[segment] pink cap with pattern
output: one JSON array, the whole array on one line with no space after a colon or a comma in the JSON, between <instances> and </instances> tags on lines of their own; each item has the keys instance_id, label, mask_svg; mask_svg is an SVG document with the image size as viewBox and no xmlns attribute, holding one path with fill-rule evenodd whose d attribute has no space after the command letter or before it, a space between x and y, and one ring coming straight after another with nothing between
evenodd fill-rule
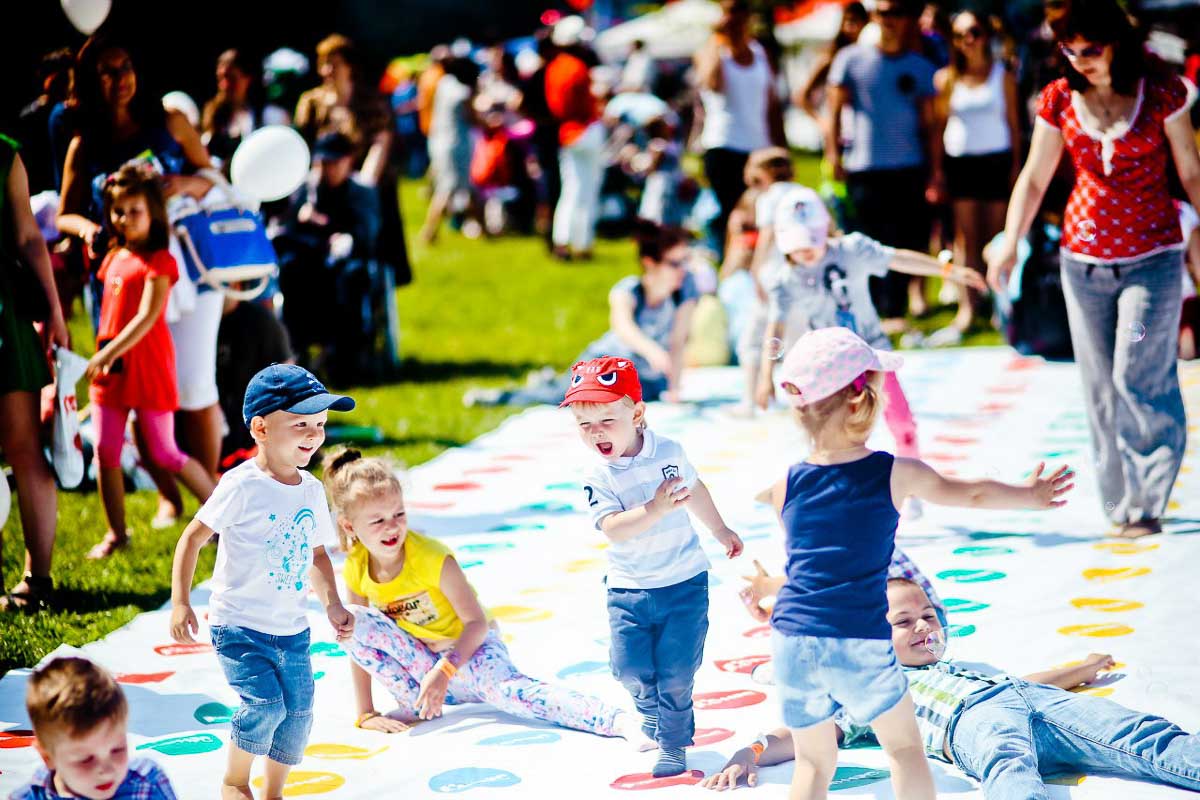
<instances>
[{"instance_id":1,"label":"pink cap with pattern","mask_svg":"<svg viewBox=\"0 0 1200 800\"><path fill-rule=\"evenodd\" d=\"M895 353L874 349L852 331L843 327L831 327L808 332L795 343L786 355L781 368L778 383L787 393L788 402L797 407L817 402L833 395L845 387L854 383L867 371L895 371L902 365L903 359Z\"/></svg>"}]
</instances>

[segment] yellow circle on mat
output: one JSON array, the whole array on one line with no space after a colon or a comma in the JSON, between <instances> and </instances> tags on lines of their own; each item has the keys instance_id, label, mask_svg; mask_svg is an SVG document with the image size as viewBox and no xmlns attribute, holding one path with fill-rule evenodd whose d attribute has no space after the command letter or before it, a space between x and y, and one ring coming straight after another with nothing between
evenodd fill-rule
<instances>
[{"instance_id":1,"label":"yellow circle on mat","mask_svg":"<svg viewBox=\"0 0 1200 800\"><path fill-rule=\"evenodd\" d=\"M384 746L378 749L374 750L348 745L328 743L309 745L304 751L306 756L330 760L363 760L368 759L387 750L389 746Z\"/></svg>"},{"instance_id":2,"label":"yellow circle on mat","mask_svg":"<svg viewBox=\"0 0 1200 800\"><path fill-rule=\"evenodd\" d=\"M327 793L339 788L345 784L345 779L340 775L328 772L306 771L293 770L288 776L282 793L285 797ZM252 783L255 788L261 789L266 782L262 776L253 779Z\"/></svg>"},{"instance_id":3,"label":"yellow circle on mat","mask_svg":"<svg viewBox=\"0 0 1200 800\"><path fill-rule=\"evenodd\" d=\"M1128 635L1135 631L1132 627L1117 623L1096 623L1094 624L1083 624L1067 626L1058 629L1059 633L1065 635L1104 638Z\"/></svg>"},{"instance_id":4,"label":"yellow circle on mat","mask_svg":"<svg viewBox=\"0 0 1200 800\"><path fill-rule=\"evenodd\" d=\"M548 610L521 606L501 605L489 609L493 617L498 620L517 623L541 621L551 618L552 612Z\"/></svg>"},{"instance_id":5,"label":"yellow circle on mat","mask_svg":"<svg viewBox=\"0 0 1200 800\"><path fill-rule=\"evenodd\" d=\"M1050 785L1073 786L1082 784L1087 776L1077 775L1063 775L1044 779L1044 783Z\"/></svg>"},{"instance_id":6,"label":"yellow circle on mat","mask_svg":"<svg viewBox=\"0 0 1200 800\"><path fill-rule=\"evenodd\" d=\"M1123 600L1111 598L1100 598L1085 597L1072 599L1071 603L1075 608L1107 612L1119 612L1130 611L1142 608L1144 604L1137 601Z\"/></svg>"},{"instance_id":7,"label":"yellow circle on mat","mask_svg":"<svg viewBox=\"0 0 1200 800\"><path fill-rule=\"evenodd\" d=\"M1095 549L1108 552L1115 555L1132 555L1152 551L1157 549L1161 546L1156 543L1121 542L1102 542L1093 545Z\"/></svg>"},{"instance_id":8,"label":"yellow circle on mat","mask_svg":"<svg viewBox=\"0 0 1200 800\"><path fill-rule=\"evenodd\" d=\"M567 572L575 573L589 571L603 567L605 563L603 559L590 558L580 559L569 562L564 567Z\"/></svg>"},{"instance_id":9,"label":"yellow circle on mat","mask_svg":"<svg viewBox=\"0 0 1200 800\"><path fill-rule=\"evenodd\" d=\"M1057 665L1056 668L1066 668L1079 666L1083 664L1081 660L1077 660ZM1124 669L1126 665L1124 662L1114 662L1113 666L1107 670L1102 671L1107 671Z\"/></svg>"},{"instance_id":10,"label":"yellow circle on mat","mask_svg":"<svg viewBox=\"0 0 1200 800\"><path fill-rule=\"evenodd\" d=\"M1123 580L1143 576L1150 573L1151 569L1147 567L1122 567L1120 568L1091 568L1084 570L1082 574L1085 579L1102 583Z\"/></svg>"}]
</instances>

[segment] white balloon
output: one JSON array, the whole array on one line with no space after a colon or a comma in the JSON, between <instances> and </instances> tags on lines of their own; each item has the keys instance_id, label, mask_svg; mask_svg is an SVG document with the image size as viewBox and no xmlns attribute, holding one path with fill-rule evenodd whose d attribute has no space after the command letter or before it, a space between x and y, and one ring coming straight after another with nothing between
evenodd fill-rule
<instances>
[{"instance_id":1,"label":"white balloon","mask_svg":"<svg viewBox=\"0 0 1200 800\"><path fill-rule=\"evenodd\" d=\"M111 0L61 0L62 7L70 22L82 33L89 36L97 30L108 16L111 9Z\"/></svg>"},{"instance_id":2,"label":"white balloon","mask_svg":"<svg viewBox=\"0 0 1200 800\"><path fill-rule=\"evenodd\" d=\"M290 195L303 183L310 167L310 152L304 140L293 128L282 125L270 125L253 132L243 140L231 158L231 176L234 187L240 191L263 202L278 200Z\"/></svg>"},{"instance_id":3,"label":"white balloon","mask_svg":"<svg viewBox=\"0 0 1200 800\"><path fill-rule=\"evenodd\" d=\"M11 495L7 477L0 469L0 530L4 527L9 515L11 506Z\"/></svg>"},{"instance_id":4,"label":"white balloon","mask_svg":"<svg viewBox=\"0 0 1200 800\"><path fill-rule=\"evenodd\" d=\"M198 106L192 98L184 91L170 91L162 97L162 105L165 111L178 111L186 117L193 127L198 127L200 122L200 114Z\"/></svg>"}]
</instances>

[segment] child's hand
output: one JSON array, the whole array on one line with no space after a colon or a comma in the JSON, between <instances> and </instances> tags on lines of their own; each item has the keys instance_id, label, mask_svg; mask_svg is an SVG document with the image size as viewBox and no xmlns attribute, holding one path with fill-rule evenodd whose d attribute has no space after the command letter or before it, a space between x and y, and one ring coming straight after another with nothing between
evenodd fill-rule
<instances>
[{"instance_id":1,"label":"child's hand","mask_svg":"<svg viewBox=\"0 0 1200 800\"><path fill-rule=\"evenodd\" d=\"M770 618L771 612L761 606L761 601L778 593L780 580L770 576L756 558L754 562L756 575L741 576L749 584L742 588L739 593L752 617L758 622L765 622Z\"/></svg>"},{"instance_id":2,"label":"child's hand","mask_svg":"<svg viewBox=\"0 0 1200 800\"><path fill-rule=\"evenodd\" d=\"M670 478L662 482L657 489L654 496L648 504L652 513L667 514L687 504L691 497L690 489L684 486L683 478Z\"/></svg>"},{"instance_id":3,"label":"child's hand","mask_svg":"<svg viewBox=\"0 0 1200 800\"><path fill-rule=\"evenodd\" d=\"M988 287L986 281L979 272L971 268L963 266L953 266L945 277L949 281L956 284L965 286L980 292L988 292Z\"/></svg>"},{"instance_id":4,"label":"child's hand","mask_svg":"<svg viewBox=\"0 0 1200 800\"><path fill-rule=\"evenodd\" d=\"M93 381L100 376L108 374L115 359L107 348L103 348L93 356L89 361L85 372L85 376L89 381Z\"/></svg>"},{"instance_id":5,"label":"child's hand","mask_svg":"<svg viewBox=\"0 0 1200 800\"><path fill-rule=\"evenodd\" d=\"M665 375L670 375L672 371L672 363L670 355L667 350L661 347L654 347L656 348L646 353L646 359L650 366L656 371Z\"/></svg>"},{"instance_id":6,"label":"child's hand","mask_svg":"<svg viewBox=\"0 0 1200 800\"><path fill-rule=\"evenodd\" d=\"M742 541L736 532L726 527L713 533L714 538L724 547L728 558L735 558L741 554L744 546Z\"/></svg>"},{"instance_id":7,"label":"child's hand","mask_svg":"<svg viewBox=\"0 0 1200 800\"><path fill-rule=\"evenodd\" d=\"M1115 662L1112 656L1108 654L1102 654L1092 653L1084 660L1083 665L1086 670L1085 676L1081 682L1085 684L1089 684L1097 680L1099 673L1110 670L1115 666Z\"/></svg>"},{"instance_id":8,"label":"child's hand","mask_svg":"<svg viewBox=\"0 0 1200 800\"><path fill-rule=\"evenodd\" d=\"M772 379L768 378L760 378L755 391L755 403L757 407L765 411L769 406L774 397L775 393L774 385Z\"/></svg>"},{"instance_id":9,"label":"child's hand","mask_svg":"<svg viewBox=\"0 0 1200 800\"><path fill-rule=\"evenodd\" d=\"M416 704L419 718L423 720L429 720L441 715L445 697L450 680L441 669L435 666L422 679Z\"/></svg>"},{"instance_id":10,"label":"child's hand","mask_svg":"<svg viewBox=\"0 0 1200 800\"><path fill-rule=\"evenodd\" d=\"M1056 508L1065 505L1066 501L1056 499L1071 490L1074 486L1073 482L1074 474L1066 464L1062 466L1047 478L1041 477L1045 467L1045 462L1039 462L1029 480L1029 484L1033 508Z\"/></svg>"},{"instance_id":11,"label":"child's hand","mask_svg":"<svg viewBox=\"0 0 1200 800\"><path fill-rule=\"evenodd\" d=\"M194 644L195 640L193 634L198 633L199 629L198 619L190 605L178 605L173 607L170 622L170 632L175 641L184 644Z\"/></svg>"},{"instance_id":12,"label":"child's hand","mask_svg":"<svg viewBox=\"0 0 1200 800\"><path fill-rule=\"evenodd\" d=\"M326 608L327 616L335 632L336 640L340 642L350 639L355 625L355 617L341 603L333 603Z\"/></svg>"},{"instance_id":13,"label":"child's hand","mask_svg":"<svg viewBox=\"0 0 1200 800\"><path fill-rule=\"evenodd\" d=\"M412 727L410 724L397 720L391 718L385 715L380 714L369 718L361 723L360 728L366 730L372 730L390 734L404 732L408 730Z\"/></svg>"}]
</instances>

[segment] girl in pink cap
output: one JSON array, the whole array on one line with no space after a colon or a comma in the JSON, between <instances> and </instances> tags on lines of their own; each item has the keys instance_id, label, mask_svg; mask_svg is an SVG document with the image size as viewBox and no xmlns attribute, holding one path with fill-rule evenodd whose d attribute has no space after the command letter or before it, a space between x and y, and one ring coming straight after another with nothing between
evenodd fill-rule
<instances>
[{"instance_id":1,"label":"girl in pink cap","mask_svg":"<svg viewBox=\"0 0 1200 800\"><path fill-rule=\"evenodd\" d=\"M883 378L903 363L897 354L875 349L846 327L831 327L805 333L784 359L778 382L812 443L811 453L771 489L771 502L781 514L787 545L786 582L778 595L771 617L774 672L783 702L784 721L791 730L797 756L792 788L792 797L824 798L838 760L835 715L841 710L859 724L870 724L889 758L895 795L906 798L934 798L935 794L908 685L892 645L886 586L901 502L911 494L942 505L1016 509L1059 507L1073 477L1066 465L1044 478L1041 463L1023 486L988 480L959 480L943 477L923 462L867 449L866 444L882 405Z\"/></svg>"}]
</instances>

